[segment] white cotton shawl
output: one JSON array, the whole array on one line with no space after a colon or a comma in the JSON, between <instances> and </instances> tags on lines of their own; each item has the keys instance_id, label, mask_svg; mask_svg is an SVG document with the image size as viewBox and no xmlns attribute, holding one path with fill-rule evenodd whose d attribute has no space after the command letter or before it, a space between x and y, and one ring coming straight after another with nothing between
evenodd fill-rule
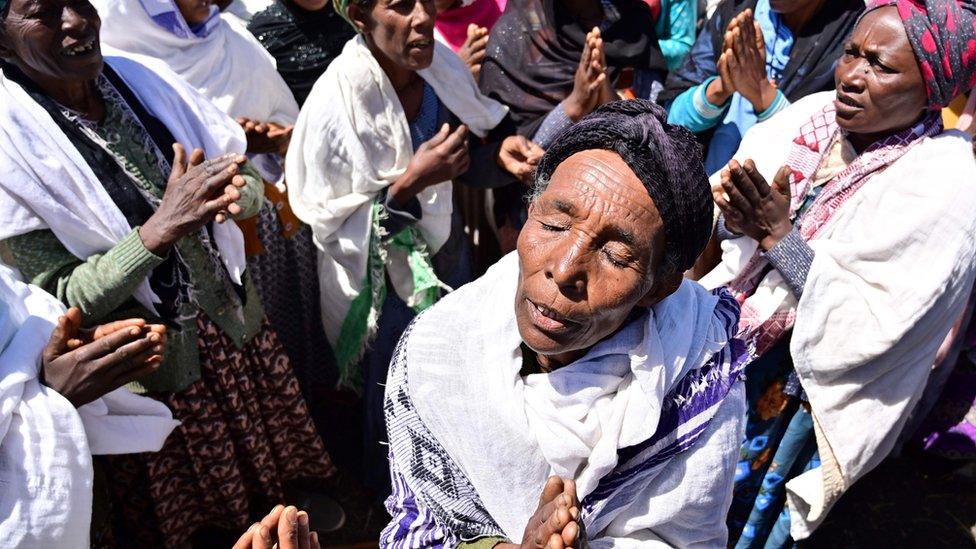
<instances>
[{"instance_id":1,"label":"white cotton shawl","mask_svg":"<svg viewBox=\"0 0 976 549\"><path fill-rule=\"evenodd\" d=\"M92 507L92 454L114 454L158 451L177 424L165 404L119 389L76 410L64 397L39 382L40 356L63 308L56 300L39 289L19 282L11 270L0 264L0 545L8 548L88 547Z\"/></svg>"},{"instance_id":2,"label":"white cotton shawl","mask_svg":"<svg viewBox=\"0 0 976 549\"><path fill-rule=\"evenodd\" d=\"M924 388L938 348L965 305L976 274L976 166L969 137L953 129L923 141L867 183L837 211L820 235L809 243L816 253L797 309L791 344L792 359L812 407L822 465L796 478L786 485L791 514L791 535L796 539L806 538L817 528L842 493L888 455ZM786 159L800 126L835 97L833 91L808 96L747 133L735 157L741 162L751 157L769 182ZM745 237L723 242L723 263L701 281L708 288L729 282L757 248L756 241Z\"/></svg>"},{"instance_id":3,"label":"white cotton shawl","mask_svg":"<svg viewBox=\"0 0 976 549\"><path fill-rule=\"evenodd\" d=\"M295 123L299 110L294 97L278 73L274 59L245 27L236 20L223 16L207 35L201 38L190 32L188 36L179 36L152 20L143 5L157 4L175 9L172 0L94 0L102 21L100 37L103 44L124 52L152 57L163 61L174 71L231 117L245 117L260 121L289 125Z\"/></svg>"},{"instance_id":4,"label":"white cotton shawl","mask_svg":"<svg viewBox=\"0 0 976 549\"><path fill-rule=\"evenodd\" d=\"M371 225L371 204L378 193L401 177L414 153L406 116L391 83L359 35L351 39L313 88L299 116L289 148L286 178L290 189L289 200L295 214L312 228L318 254L323 323L331 343L335 345L351 302L361 291L365 282ZM443 104L478 136L486 136L507 114L507 108L481 94L465 64L448 48L436 42L432 66L418 73L433 89ZM417 225L430 254L435 254L451 235L452 183L448 181L425 189L418 196L423 216ZM412 278L405 252L392 249L385 266L398 295L410 304L414 292Z\"/></svg>"},{"instance_id":5,"label":"white cotton shawl","mask_svg":"<svg viewBox=\"0 0 976 549\"><path fill-rule=\"evenodd\" d=\"M294 124L300 110L295 98L277 71L275 60L236 17L225 14L219 15L206 37L199 37L189 30L173 0L92 0L102 20L100 39L107 53L134 54L156 58L165 63L204 96L210 99L224 112L235 120L240 117L287 126ZM280 158L276 155L255 155L251 159L264 177L274 183L281 176ZM171 19L180 24L178 34L159 24L150 17L146 9L171 15Z\"/></svg>"},{"instance_id":6,"label":"white cotton shawl","mask_svg":"<svg viewBox=\"0 0 976 549\"><path fill-rule=\"evenodd\" d=\"M519 273L518 253L508 254L482 278L454 292L418 318L410 333L407 350L407 383L418 415L474 486L489 513L512 541L520 539L548 476L555 474L576 480L579 498L585 498L617 464L617 450L647 440L657 429L664 397L688 372L699 368L728 343L726 328L714 312L718 298L686 279L677 291L654 307L644 322L636 321L595 347L584 358L554 372L521 377L521 340L514 313ZM664 467L633 505L620 511L603 532L588 532L595 547L622 546L646 547L653 541L684 547L724 547L727 535L725 523L743 425L744 397L741 384L731 390L702 440ZM631 361L606 360L607 354L629 354Z\"/></svg>"},{"instance_id":7,"label":"white cotton shawl","mask_svg":"<svg viewBox=\"0 0 976 549\"><path fill-rule=\"evenodd\" d=\"M82 260L110 249L129 233L132 229L88 164L46 111L29 96L20 85L6 78L0 73L0 175L0 240L38 230L51 229L69 252ZM243 153L245 147L243 131L230 119L163 65L148 59L140 61L106 56L106 61L129 86L148 112L160 120L188 151L200 147L209 158L227 153ZM234 223L215 224L214 238L225 266L232 279L239 284L246 265L242 233ZM152 312L159 301L146 279L137 288L133 296Z\"/></svg>"}]
</instances>

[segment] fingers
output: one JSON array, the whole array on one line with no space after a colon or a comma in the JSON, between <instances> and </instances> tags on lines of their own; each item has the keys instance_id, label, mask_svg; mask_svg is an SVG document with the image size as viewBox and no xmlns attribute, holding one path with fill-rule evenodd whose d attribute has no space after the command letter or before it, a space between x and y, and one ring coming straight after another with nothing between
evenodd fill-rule
<instances>
[{"instance_id":1,"label":"fingers","mask_svg":"<svg viewBox=\"0 0 976 549\"><path fill-rule=\"evenodd\" d=\"M186 162L186 152L183 146L178 143L174 143L172 147L173 149L174 155L171 173L173 178L181 178L186 172L187 167Z\"/></svg>"},{"instance_id":2,"label":"fingers","mask_svg":"<svg viewBox=\"0 0 976 549\"><path fill-rule=\"evenodd\" d=\"M253 524L244 532L233 546L232 549L251 549L254 532L259 526L259 523Z\"/></svg>"},{"instance_id":3,"label":"fingers","mask_svg":"<svg viewBox=\"0 0 976 549\"><path fill-rule=\"evenodd\" d=\"M764 58L766 49L764 38L761 27L758 21L753 21L753 37L755 46L759 52L763 54Z\"/></svg>"},{"instance_id":4,"label":"fingers","mask_svg":"<svg viewBox=\"0 0 976 549\"><path fill-rule=\"evenodd\" d=\"M438 132L429 140L424 144L430 147L436 147L445 141L451 133L449 124L444 123Z\"/></svg>"},{"instance_id":5,"label":"fingers","mask_svg":"<svg viewBox=\"0 0 976 549\"><path fill-rule=\"evenodd\" d=\"M272 530L262 524L258 524L252 542L253 549L271 549L276 544L272 535Z\"/></svg>"},{"instance_id":6,"label":"fingers","mask_svg":"<svg viewBox=\"0 0 976 549\"><path fill-rule=\"evenodd\" d=\"M774 177L773 186L773 190L788 198L791 198L791 187L790 178L792 171L790 167L785 165L779 169Z\"/></svg>"},{"instance_id":7,"label":"fingers","mask_svg":"<svg viewBox=\"0 0 976 549\"><path fill-rule=\"evenodd\" d=\"M573 521L568 524L563 530L561 534L561 542L567 547L577 547L580 533L580 528L577 522L578 518L578 513L577 516L573 517Z\"/></svg>"},{"instance_id":8,"label":"fingers","mask_svg":"<svg viewBox=\"0 0 976 549\"><path fill-rule=\"evenodd\" d=\"M278 522L277 531L278 545L279 549L301 549L299 538L299 529L298 510L293 506L287 506ZM306 534L306 542L307 540L307 532Z\"/></svg>"},{"instance_id":9,"label":"fingers","mask_svg":"<svg viewBox=\"0 0 976 549\"><path fill-rule=\"evenodd\" d=\"M205 179L201 191L208 196L216 192L220 188L232 183L233 179L238 175L239 167L237 164L231 163L221 170L211 175Z\"/></svg>"},{"instance_id":10,"label":"fingers","mask_svg":"<svg viewBox=\"0 0 976 549\"><path fill-rule=\"evenodd\" d=\"M467 125L461 124L452 132L445 142L447 144L452 148L467 144L467 138L468 130Z\"/></svg>"},{"instance_id":11,"label":"fingers","mask_svg":"<svg viewBox=\"0 0 976 549\"><path fill-rule=\"evenodd\" d=\"M563 530L572 520L570 513L563 500L558 499L547 505L552 505L557 504L548 515L543 514L544 522L537 528L535 537L533 541L537 545L541 547L545 547L547 543L552 541L554 534L559 540L561 545L561 534Z\"/></svg>"},{"instance_id":12,"label":"fingers","mask_svg":"<svg viewBox=\"0 0 976 549\"><path fill-rule=\"evenodd\" d=\"M766 197L770 192L770 188L765 179L759 172L752 159L748 159L744 162L743 167L744 171L751 181L754 189L758 196L759 197ZM754 201L754 205L759 202Z\"/></svg>"},{"instance_id":13,"label":"fingers","mask_svg":"<svg viewBox=\"0 0 976 549\"><path fill-rule=\"evenodd\" d=\"M723 178L722 183L723 189L728 197L730 204L744 213L752 210L752 205L748 198L744 195L742 189L751 184L746 175L737 161L733 160L729 162L728 167L731 176L727 181Z\"/></svg>"},{"instance_id":14,"label":"fingers","mask_svg":"<svg viewBox=\"0 0 976 549\"><path fill-rule=\"evenodd\" d=\"M311 532L309 537L310 539L310 549L321 549L321 544L320 544L317 532Z\"/></svg>"},{"instance_id":15,"label":"fingers","mask_svg":"<svg viewBox=\"0 0 976 549\"><path fill-rule=\"evenodd\" d=\"M298 545L299 549L310 549L310 536L309 517L306 511L298 511Z\"/></svg>"},{"instance_id":16,"label":"fingers","mask_svg":"<svg viewBox=\"0 0 976 549\"><path fill-rule=\"evenodd\" d=\"M204 151L199 148L195 148L190 155L189 162L189 167L193 167L199 165L203 162L205 158Z\"/></svg>"},{"instance_id":17,"label":"fingers","mask_svg":"<svg viewBox=\"0 0 976 549\"><path fill-rule=\"evenodd\" d=\"M557 533L551 535L546 545L545 544L546 549L566 549L562 539L561 534Z\"/></svg>"},{"instance_id":18,"label":"fingers","mask_svg":"<svg viewBox=\"0 0 976 549\"><path fill-rule=\"evenodd\" d=\"M69 337L67 334L68 330L68 320L65 314L58 318L57 323L42 353L43 361L50 362L62 354L67 350L67 344Z\"/></svg>"},{"instance_id":19,"label":"fingers","mask_svg":"<svg viewBox=\"0 0 976 549\"><path fill-rule=\"evenodd\" d=\"M142 328L146 326L146 320L139 318L131 318L107 323L97 326L94 331L92 336L92 340L97 340L111 333L113 333L121 329L135 326L136 327Z\"/></svg>"},{"instance_id":20,"label":"fingers","mask_svg":"<svg viewBox=\"0 0 976 549\"><path fill-rule=\"evenodd\" d=\"M79 353L78 356L79 361L93 361L101 358L113 353L118 349L142 337L142 329L137 327L130 327L130 328L119 330L100 339L91 343L86 344L74 352Z\"/></svg>"},{"instance_id":21,"label":"fingers","mask_svg":"<svg viewBox=\"0 0 976 549\"><path fill-rule=\"evenodd\" d=\"M159 336L155 334L150 335L118 347L112 352L106 355L95 362L95 368L104 369L113 377L121 377L129 371L143 367L146 361L153 355L162 355L163 347L159 340Z\"/></svg>"},{"instance_id":22,"label":"fingers","mask_svg":"<svg viewBox=\"0 0 976 549\"><path fill-rule=\"evenodd\" d=\"M550 502L560 495L563 491L564 483L560 477L555 475L549 477L544 485L542 493L540 497L539 504L540 507Z\"/></svg>"}]
</instances>

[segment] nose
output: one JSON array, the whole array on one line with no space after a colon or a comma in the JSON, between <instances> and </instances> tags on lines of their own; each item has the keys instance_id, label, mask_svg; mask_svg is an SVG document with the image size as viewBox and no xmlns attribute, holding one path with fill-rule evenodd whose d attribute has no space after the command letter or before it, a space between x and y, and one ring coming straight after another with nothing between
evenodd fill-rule
<instances>
[{"instance_id":1,"label":"nose","mask_svg":"<svg viewBox=\"0 0 976 549\"><path fill-rule=\"evenodd\" d=\"M414 3L413 20L413 24L415 28L429 25L433 22L436 12L436 8L433 2L428 0L419 0Z\"/></svg>"},{"instance_id":2,"label":"nose","mask_svg":"<svg viewBox=\"0 0 976 549\"><path fill-rule=\"evenodd\" d=\"M837 73L837 86L843 91L847 93L859 93L863 91L865 87L865 76L869 68L867 60L859 57L846 61L842 59L838 66Z\"/></svg>"},{"instance_id":3,"label":"nose","mask_svg":"<svg viewBox=\"0 0 976 549\"><path fill-rule=\"evenodd\" d=\"M584 298L587 292L589 252L588 254L585 241L581 238L574 239L570 238L563 244L553 249L547 259L546 276L557 285L561 293L573 300L579 300Z\"/></svg>"},{"instance_id":4,"label":"nose","mask_svg":"<svg viewBox=\"0 0 976 549\"><path fill-rule=\"evenodd\" d=\"M83 32L87 29L89 22L85 16L81 14L72 6L65 6L65 7L62 13L62 29L66 32Z\"/></svg>"}]
</instances>

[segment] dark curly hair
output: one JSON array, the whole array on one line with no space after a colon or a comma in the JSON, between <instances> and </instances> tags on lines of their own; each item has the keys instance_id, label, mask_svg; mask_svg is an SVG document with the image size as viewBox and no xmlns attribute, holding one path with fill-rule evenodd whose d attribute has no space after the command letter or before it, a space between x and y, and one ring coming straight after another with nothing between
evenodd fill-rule
<instances>
[{"instance_id":1,"label":"dark curly hair","mask_svg":"<svg viewBox=\"0 0 976 549\"><path fill-rule=\"evenodd\" d=\"M534 197L541 195L558 165L574 154L582 151L598 149L616 152L643 183L662 218L666 239L664 258L658 274L670 274L690 269L705 247L712 231L713 209L710 187L704 169L700 145L691 132L681 127L668 124L666 111L650 100L614 101L601 107L564 131L549 148L539 164L536 175Z\"/></svg>"}]
</instances>

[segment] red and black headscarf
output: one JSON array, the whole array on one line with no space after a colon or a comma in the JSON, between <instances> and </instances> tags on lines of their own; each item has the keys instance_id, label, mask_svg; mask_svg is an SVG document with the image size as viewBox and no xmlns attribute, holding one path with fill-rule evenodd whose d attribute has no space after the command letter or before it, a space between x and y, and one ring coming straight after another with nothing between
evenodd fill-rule
<instances>
[{"instance_id":1,"label":"red and black headscarf","mask_svg":"<svg viewBox=\"0 0 976 549\"><path fill-rule=\"evenodd\" d=\"M948 105L954 98L976 86L976 0L878 0L868 2L868 10L889 5L896 5L917 59L926 85L930 108L936 110Z\"/></svg>"}]
</instances>

